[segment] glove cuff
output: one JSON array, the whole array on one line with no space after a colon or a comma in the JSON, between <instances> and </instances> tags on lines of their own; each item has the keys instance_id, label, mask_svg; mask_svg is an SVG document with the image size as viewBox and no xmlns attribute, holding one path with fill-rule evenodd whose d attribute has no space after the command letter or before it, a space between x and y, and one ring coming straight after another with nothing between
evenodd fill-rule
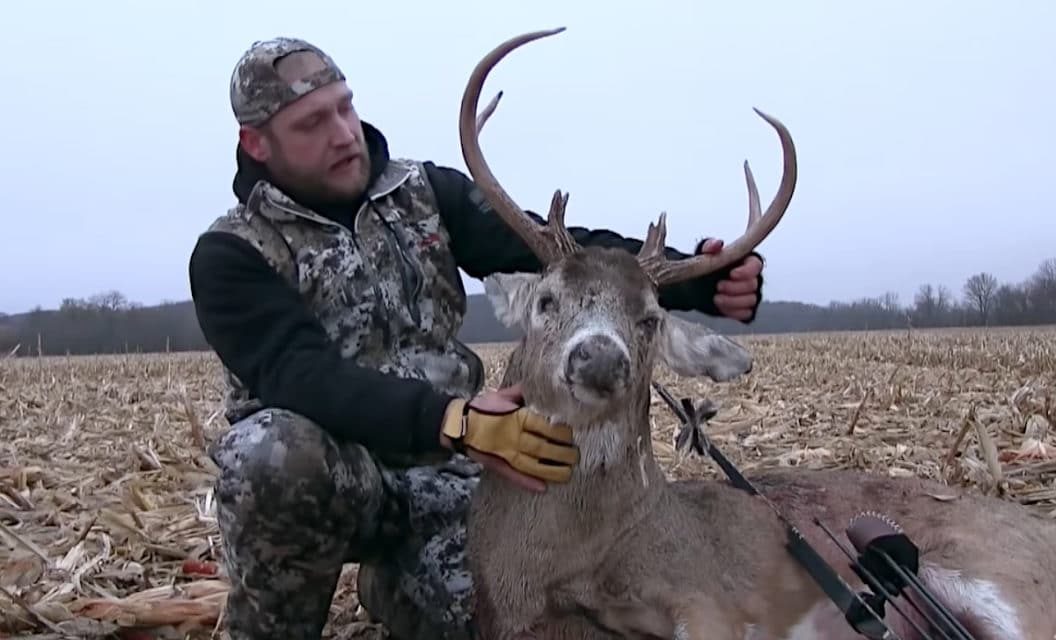
<instances>
[{"instance_id":1,"label":"glove cuff","mask_svg":"<svg viewBox=\"0 0 1056 640\"><path fill-rule=\"evenodd\" d=\"M465 453L465 443L464 439L467 434L468 422L469 402L463 399L455 398L448 406L444 414L441 433L451 440L453 449L459 453Z\"/></svg>"}]
</instances>

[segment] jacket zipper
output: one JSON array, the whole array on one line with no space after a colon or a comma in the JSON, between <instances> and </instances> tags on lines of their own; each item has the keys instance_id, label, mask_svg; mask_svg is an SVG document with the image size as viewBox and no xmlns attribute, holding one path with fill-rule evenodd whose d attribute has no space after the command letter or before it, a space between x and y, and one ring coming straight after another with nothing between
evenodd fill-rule
<instances>
[{"instance_id":1,"label":"jacket zipper","mask_svg":"<svg viewBox=\"0 0 1056 640\"><path fill-rule=\"evenodd\" d=\"M381 213L375 209L374 213L386 228L390 236L395 239L395 248L390 241L390 247L398 256L403 266L400 271L404 303L410 314L415 325L421 327L421 312L418 299L424 285L424 275L418 263L411 256L410 246L405 234L398 227L391 224Z\"/></svg>"},{"instance_id":2,"label":"jacket zipper","mask_svg":"<svg viewBox=\"0 0 1056 640\"><path fill-rule=\"evenodd\" d=\"M373 210L385 227L396 237L398 246L396 252L405 268L401 269L402 291L404 295L404 301L413 319L416 326L420 326L420 308L416 301L423 286L424 275L411 262L405 251L409 251L401 237L375 209L374 204L376 200L393 192L405 183L409 177L409 173L384 190L369 195L353 216L353 231L350 240L355 248L378 303L373 305L372 314L383 328L383 342L387 349L393 349L394 338L392 331L391 318L388 314L380 286L380 279L370 262L364 258L364 254L357 238L360 234L359 226L361 215L368 207ZM335 227L342 233L349 233L344 226L327 218L294 209L265 196L270 205L291 215L304 218L320 224ZM408 283L408 268L415 276L413 286ZM349 295L347 286L344 295ZM409 287L413 292L409 296Z\"/></svg>"}]
</instances>

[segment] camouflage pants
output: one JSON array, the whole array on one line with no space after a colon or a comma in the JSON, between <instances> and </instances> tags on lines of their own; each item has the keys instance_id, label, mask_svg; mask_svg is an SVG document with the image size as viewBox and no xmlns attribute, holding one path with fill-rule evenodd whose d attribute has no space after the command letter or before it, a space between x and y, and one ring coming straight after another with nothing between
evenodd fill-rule
<instances>
[{"instance_id":1,"label":"camouflage pants","mask_svg":"<svg viewBox=\"0 0 1056 640\"><path fill-rule=\"evenodd\" d=\"M338 444L310 420L286 410L264 409L238 422L212 446L210 455L220 468L215 494L226 568L232 584L225 614L227 630L233 640L307 639L320 638L343 563L358 562L370 585L360 596L364 607L403 640L417 637L470 639L468 610L472 584L464 565L464 516L479 473L477 465L461 455L436 466L389 468L358 444ZM413 623L417 628L401 636L398 628Z\"/></svg>"}]
</instances>

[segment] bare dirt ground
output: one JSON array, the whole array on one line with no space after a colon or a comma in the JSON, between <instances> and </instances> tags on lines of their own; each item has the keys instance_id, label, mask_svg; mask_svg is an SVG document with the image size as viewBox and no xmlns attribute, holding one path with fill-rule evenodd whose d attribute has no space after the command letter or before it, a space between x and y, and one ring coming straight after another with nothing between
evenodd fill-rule
<instances>
[{"instance_id":1,"label":"bare dirt ground","mask_svg":"<svg viewBox=\"0 0 1056 640\"><path fill-rule=\"evenodd\" d=\"M0 631L21 637L207 637L221 624L226 581L217 567L219 541L212 510L213 465L204 454L205 443L225 428L218 409L221 392L218 362L209 353L5 359L0 368ZM720 405L708 432L732 461L745 471L767 466L851 467L889 474L917 474L996 493L1054 518L1056 515L1056 328L1041 328L758 336L740 338L756 353L757 363L750 377L720 386L700 380L678 380L660 369L657 377L679 396L710 397ZM654 393L655 452L671 476L716 475L716 468L706 460L674 452L675 418ZM384 632L364 620L354 593L354 567L349 566L335 596L327 638L384 637ZM478 346L488 365L489 386L498 382L507 345Z\"/></svg>"}]
</instances>

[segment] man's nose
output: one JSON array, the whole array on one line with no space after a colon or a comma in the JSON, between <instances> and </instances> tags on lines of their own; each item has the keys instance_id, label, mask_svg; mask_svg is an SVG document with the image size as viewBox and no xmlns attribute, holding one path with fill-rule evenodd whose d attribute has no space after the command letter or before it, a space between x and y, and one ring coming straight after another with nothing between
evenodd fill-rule
<instances>
[{"instance_id":1,"label":"man's nose","mask_svg":"<svg viewBox=\"0 0 1056 640\"><path fill-rule=\"evenodd\" d=\"M331 129L331 140L334 146L347 146L352 145L359 146L355 129L349 122L337 115Z\"/></svg>"},{"instance_id":2,"label":"man's nose","mask_svg":"<svg viewBox=\"0 0 1056 640\"><path fill-rule=\"evenodd\" d=\"M333 135L333 142L334 146L341 147L354 146L358 147L358 140L354 132L346 125L339 125Z\"/></svg>"}]
</instances>

